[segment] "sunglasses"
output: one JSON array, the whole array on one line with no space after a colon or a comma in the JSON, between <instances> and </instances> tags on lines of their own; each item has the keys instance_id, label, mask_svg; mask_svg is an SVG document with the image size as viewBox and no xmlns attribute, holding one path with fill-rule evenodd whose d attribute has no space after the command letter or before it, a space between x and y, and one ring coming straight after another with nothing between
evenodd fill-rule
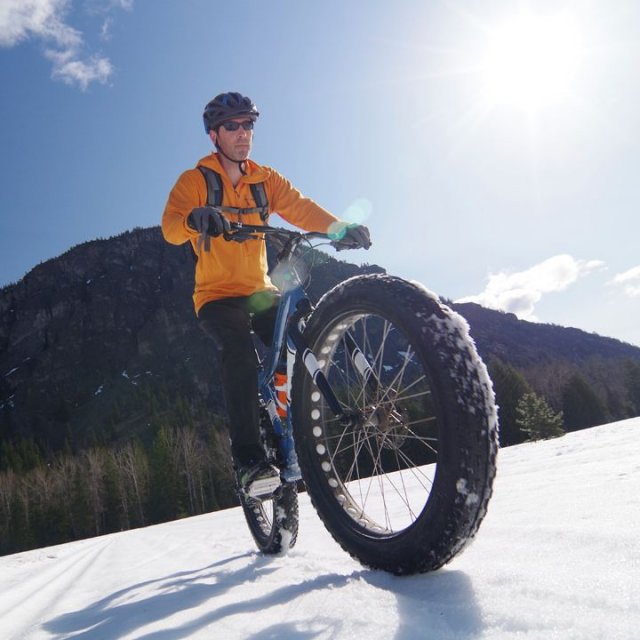
<instances>
[{"instance_id":1,"label":"sunglasses","mask_svg":"<svg viewBox=\"0 0 640 640\"><path fill-rule=\"evenodd\" d=\"M237 131L241 127L246 131L252 130L254 127L254 120L247 120L241 122L231 121L227 121L220 124L227 131Z\"/></svg>"}]
</instances>

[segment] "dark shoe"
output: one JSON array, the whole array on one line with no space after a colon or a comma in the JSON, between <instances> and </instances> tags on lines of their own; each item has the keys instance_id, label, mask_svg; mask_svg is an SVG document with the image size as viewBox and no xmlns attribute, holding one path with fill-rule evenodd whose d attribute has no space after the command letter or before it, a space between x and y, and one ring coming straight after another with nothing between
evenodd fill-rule
<instances>
[{"instance_id":1,"label":"dark shoe","mask_svg":"<svg viewBox=\"0 0 640 640\"><path fill-rule=\"evenodd\" d=\"M244 466L240 466L237 472L238 482L241 490L250 498L265 498L272 495L281 485L280 472L276 467L264 461Z\"/></svg>"}]
</instances>

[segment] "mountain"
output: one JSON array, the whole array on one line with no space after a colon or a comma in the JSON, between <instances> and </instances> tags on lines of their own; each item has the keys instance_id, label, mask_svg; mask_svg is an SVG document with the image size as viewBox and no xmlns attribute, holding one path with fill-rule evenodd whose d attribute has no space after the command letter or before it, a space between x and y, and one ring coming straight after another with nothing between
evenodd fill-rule
<instances>
[{"instance_id":1,"label":"mountain","mask_svg":"<svg viewBox=\"0 0 640 640\"><path fill-rule=\"evenodd\" d=\"M211 344L198 327L192 301L194 259L188 246L178 247L165 243L158 227L135 230L107 240L97 240L79 245L55 259L39 264L19 282L0 290L0 439L33 438L56 450L67 441L81 446L93 441L143 434L151 424L172 419L178 411L181 418L207 420L200 414L220 411L220 386ZM315 299L333 283L355 274L374 270L338 262L317 252L314 277L310 293Z\"/></svg>"},{"instance_id":2,"label":"mountain","mask_svg":"<svg viewBox=\"0 0 640 640\"><path fill-rule=\"evenodd\" d=\"M157 226L79 245L57 258L38 265L20 281L0 290L0 442L32 439L50 449L81 448L97 442L113 442L135 435L148 442L150 431L165 423L207 424L220 410L220 384L211 345L199 328L192 309L193 259L187 247L175 247L164 242ZM532 374L562 363L565 371L588 370L597 361L599 373L594 380L600 389L618 379L622 361L640 362L640 348L578 330L520 321L514 316L467 304L454 306L469 322L481 354L488 362L497 357ZM313 256L310 296L315 300L333 284L358 273L381 271L380 267L350 265L316 251Z\"/></svg>"},{"instance_id":3,"label":"mountain","mask_svg":"<svg viewBox=\"0 0 640 640\"><path fill-rule=\"evenodd\" d=\"M454 304L450 305L469 322L475 342L486 360L496 357L508 362L520 369L526 369L532 366L559 360L581 363L597 357L606 360L637 360L640 353L640 348L618 340L604 337L578 329L549 324L536 323L520 320L512 313L490 310L474 303Z\"/></svg>"},{"instance_id":4,"label":"mountain","mask_svg":"<svg viewBox=\"0 0 640 640\"><path fill-rule=\"evenodd\" d=\"M0 558L0 637L30 640L49 638L159 639L333 638L337 640L395 640L436 639L546 640L637 639L640 622L637 531L640 527L640 475L638 471L640 418L565 435L561 438L511 447L500 452L493 497L486 517L473 543L447 566L436 573L401 578L364 568L341 550L324 529L305 495L301 493L300 532L297 544L286 556L262 557L256 551L239 508Z\"/></svg>"}]
</instances>

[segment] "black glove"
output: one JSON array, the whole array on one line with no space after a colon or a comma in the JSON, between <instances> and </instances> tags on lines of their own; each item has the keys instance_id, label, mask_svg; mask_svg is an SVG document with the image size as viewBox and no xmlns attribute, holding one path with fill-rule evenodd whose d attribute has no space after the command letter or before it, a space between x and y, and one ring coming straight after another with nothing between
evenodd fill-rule
<instances>
[{"instance_id":1,"label":"black glove","mask_svg":"<svg viewBox=\"0 0 640 640\"><path fill-rule=\"evenodd\" d=\"M344 235L340 238L336 244L338 250L345 249L356 249L358 248L369 249L371 245L370 234L369 230L366 226L353 223L346 226L344 230Z\"/></svg>"},{"instance_id":2,"label":"black glove","mask_svg":"<svg viewBox=\"0 0 640 640\"><path fill-rule=\"evenodd\" d=\"M206 206L202 207L194 208L188 216L187 223L190 227L200 233L204 233L210 236L216 237L230 230L229 222L218 210L213 207Z\"/></svg>"},{"instance_id":3,"label":"black glove","mask_svg":"<svg viewBox=\"0 0 640 640\"><path fill-rule=\"evenodd\" d=\"M211 206L194 208L187 218L187 224L193 229L199 232L200 236L198 239L197 247L199 252L204 243L204 250L208 252L210 249L210 237L216 237L230 230L230 225L228 220L217 210Z\"/></svg>"}]
</instances>

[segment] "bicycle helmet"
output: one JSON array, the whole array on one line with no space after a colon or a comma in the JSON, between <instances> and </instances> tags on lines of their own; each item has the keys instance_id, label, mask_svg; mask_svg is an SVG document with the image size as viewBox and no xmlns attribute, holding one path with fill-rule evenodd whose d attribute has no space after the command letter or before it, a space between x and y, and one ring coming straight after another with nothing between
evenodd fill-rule
<instances>
[{"instance_id":1,"label":"bicycle helmet","mask_svg":"<svg viewBox=\"0 0 640 640\"><path fill-rule=\"evenodd\" d=\"M248 116L255 119L260 115L256 106L250 98L244 96L237 92L227 92L218 95L207 104L204 110L203 117L205 131L208 135L210 129L214 129L223 122L241 116Z\"/></svg>"}]
</instances>

